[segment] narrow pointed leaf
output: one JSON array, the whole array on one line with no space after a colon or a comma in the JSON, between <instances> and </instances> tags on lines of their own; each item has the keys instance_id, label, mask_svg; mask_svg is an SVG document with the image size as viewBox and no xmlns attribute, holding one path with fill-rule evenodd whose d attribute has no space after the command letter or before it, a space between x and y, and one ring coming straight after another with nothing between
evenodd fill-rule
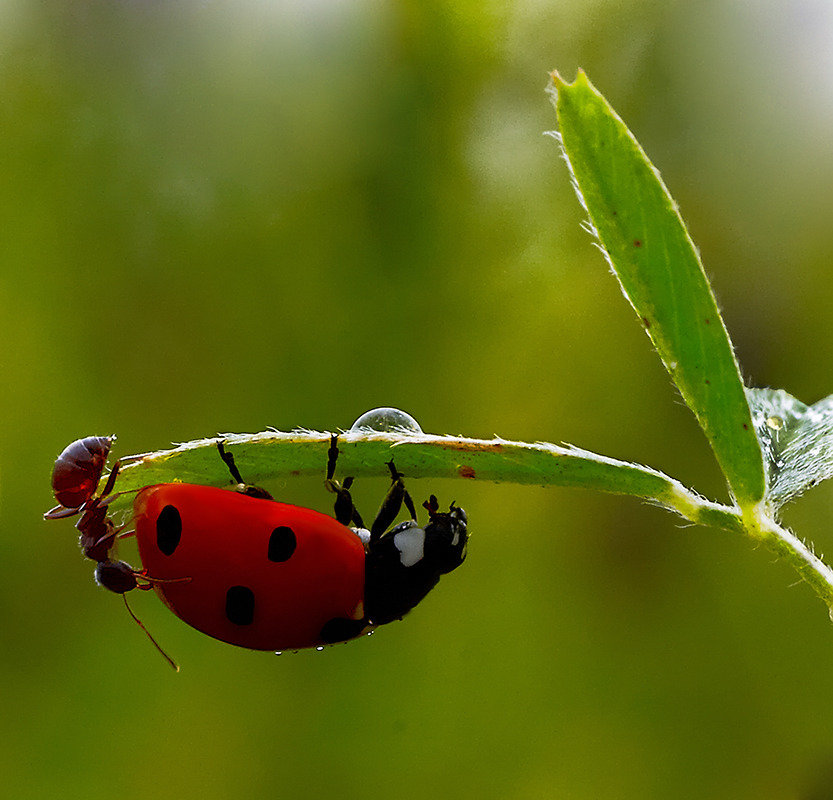
<instances>
[{"instance_id":1,"label":"narrow pointed leaf","mask_svg":"<svg viewBox=\"0 0 833 800\"><path fill-rule=\"evenodd\" d=\"M540 442L526 443L497 438L484 440L461 437L386 432L352 431L339 434L338 476L389 478L388 462L394 459L397 469L409 479L432 477L583 488L643 498L699 523L740 531L740 518L733 509L706 500L663 473L643 465L620 461L577 448ZM271 430L253 434L230 434L183 443L173 449L122 457L115 498L108 508L119 511L132 503L134 491L149 485L176 481L229 487L233 482L228 469L218 453L217 444L222 441L226 450L232 454L244 480L257 485L293 476L312 475L322 478L322 508L327 504L323 483L330 433L302 430L287 432ZM99 489L107 482L103 476Z\"/></svg>"},{"instance_id":2,"label":"narrow pointed leaf","mask_svg":"<svg viewBox=\"0 0 833 800\"><path fill-rule=\"evenodd\" d=\"M657 172L629 130L582 72L573 84L566 84L555 74L551 90L556 105L560 138L580 199L586 209L600 245L665 366L704 431L739 505L751 505L762 499L766 488L763 461L735 356L705 272L676 206Z\"/></svg>"}]
</instances>

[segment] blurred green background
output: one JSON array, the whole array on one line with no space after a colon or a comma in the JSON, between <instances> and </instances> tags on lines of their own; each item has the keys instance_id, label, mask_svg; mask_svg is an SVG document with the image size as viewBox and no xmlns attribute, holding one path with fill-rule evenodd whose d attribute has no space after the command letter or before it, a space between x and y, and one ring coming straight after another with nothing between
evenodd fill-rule
<instances>
[{"instance_id":1,"label":"blurred green background","mask_svg":"<svg viewBox=\"0 0 833 800\"><path fill-rule=\"evenodd\" d=\"M95 586L69 523L44 523L52 461L70 439L117 432L119 455L226 431L346 427L367 408L392 404L413 413L430 432L567 442L662 469L719 500L727 495L710 453L587 234L554 140L541 134L556 124L544 87L551 68L571 79L580 65L633 129L677 198L711 276L746 377L754 385L784 387L808 403L833 391L830 325L833 182L833 8L826 0L685 3L672 0L530 0L440 3L428 0L46 3L0 1L0 328L3 334L0 679L3 795L10 798L425 798L833 798L833 629L820 602L768 553L717 531L683 528L669 515L626 498L464 481L411 485L417 497L432 491L467 508L473 533L469 560L405 620L351 645L279 657L224 646L182 625L151 595L134 598L136 611L183 668L173 675L112 596ZM823 486L788 509L787 522L829 552L831 488ZM269 487L291 502L329 508L319 480ZM386 487L383 479L356 487L360 507L372 509Z\"/></svg>"}]
</instances>

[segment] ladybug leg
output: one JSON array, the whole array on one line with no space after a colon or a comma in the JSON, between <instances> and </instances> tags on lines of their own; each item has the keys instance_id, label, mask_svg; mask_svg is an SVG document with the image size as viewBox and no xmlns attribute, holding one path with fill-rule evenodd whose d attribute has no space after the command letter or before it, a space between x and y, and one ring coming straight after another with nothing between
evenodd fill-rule
<instances>
[{"instance_id":1,"label":"ladybug leg","mask_svg":"<svg viewBox=\"0 0 833 800\"><path fill-rule=\"evenodd\" d=\"M236 491L250 497L272 500L272 495L260 487L248 484L243 479L236 465L233 455L225 450L224 441L220 440L217 444L219 454L229 470L233 479L237 484Z\"/></svg>"},{"instance_id":2,"label":"ladybug leg","mask_svg":"<svg viewBox=\"0 0 833 800\"><path fill-rule=\"evenodd\" d=\"M217 444L219 454L229 470L234 481L239 485L244 486L246 485L236 465L233 455L225 450L224 441L220 440Z\"/></svg>"},{"instance_id":3,"label":"ladybug leg","mask_svg":"<svg viewBox=\"0 0 833 800\"><path fill-rule=\"evenodd\" d=\"M416 510L412 499L405 487L402 474L397 471L394 462L390 460L387 464L391 474L392 483L371 527L371 542L378 541L400 513L403 503L410 514L412 520L416 520Z\"/></svg>"},{"instance_id":4,"label":"ladybug leg","mask_svg":"<svg viewBox=\"0 0 833 800\"><path fill-rule=\"evenodd\" d=\"M354 525L355 527L364 528L364 523L354 504L349 490L353 482L353 477L346 477L341 484L334 477L339 450L337 445L338 436L334 434L331 438L328 453L328 460L325 486L328 491L336 494L336 499L334 505L334 514L337 521L346 526Z\"/></svg>"}]
</instances>

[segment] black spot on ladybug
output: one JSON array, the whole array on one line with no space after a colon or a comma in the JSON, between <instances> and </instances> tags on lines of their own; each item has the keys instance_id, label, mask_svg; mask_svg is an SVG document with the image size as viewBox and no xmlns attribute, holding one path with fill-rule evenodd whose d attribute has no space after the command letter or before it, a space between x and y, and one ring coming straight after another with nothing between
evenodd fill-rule
<instances>
[{"instance_id":1,"label":"black spot on ladybug","mask_svg":"<svg viewBox=\"0 0 833 800\"><path fill-rule=\"evenodd\" d=\"M364 620L357 620L341 617L337 617L329 620L322 628L320 635L321 640L327 644L331 644L346 641L359 635L364 628L366 624Z\"/></svg>"},{"instance_id":2,"label":"black spot on ladybug","mask_svg":"<svg viewBox=\"0 0 833 800\"><path fill-rule=\"evenodd\" d=\"M281 526L274 529L269 539L268 548L268 559L273 562L285 562L292 556L296 548L297 543L296 536L293 530L286 526Z\"/></svg>"},{"instance_id":3,"label":"black spot on ladybug","mask_svg":"<svg viewBox=\"0 0 833 800\"><path fill-rule=\"evenodd\" d=\"M250 588L238 585L230 587L226 594L226 603L225 610L226 616L231 623L242 626L252 624L254 617L255 598L254 594Z\"/></svg>"},{"instance_id":4,"label":"black spot on ladybug","mask_svg":"<svg viewBox=\"0 0 833 800\"><path fill-rule=\"evenodd\" d=\"M162 510L156 520L157 541L157 545L160 551L165 555L169 556L173 554L180 542L182 530L182 522L181 517L177 509L171 505L167 505Z\"/></svg>"}]
</instances>

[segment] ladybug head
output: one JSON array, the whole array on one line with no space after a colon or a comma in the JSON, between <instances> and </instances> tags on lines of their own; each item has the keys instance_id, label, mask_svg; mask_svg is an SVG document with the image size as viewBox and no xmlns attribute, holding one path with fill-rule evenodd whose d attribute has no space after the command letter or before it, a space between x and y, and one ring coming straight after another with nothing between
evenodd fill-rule
<instances>
[{"instance_id":1,"label":"ladybug head","mask_svg":"<svg viewBox=\"0 0 833 800\"><path fill-rule=\"evenodd\" d=\"M468 536L467 527L467 517L465 511L452 503L448 512L440 513L437 509L437 501L433 494L425 506L429 512L430 519L425 528L425 558L440 575L450 572L462 564L466 557Z\"/></svg>"},{"instance_id":2,"label":"ladybug head","mask_svg":"<svg viewBox=\"0 0 833 800\"><path fill-rule=\"evenodd\" d=\"M432 496L426 505L430 519L423 529L414 519L400 523L377 540L371 542L366 553L365 594L365 609L368 619L375 624L383 624L401 618L419 603L438 582L442 575L452 571L464 562L468 537L466 512L452 504L448 512L439 512L436 498Z\"/></svg>"}]
</instances>

